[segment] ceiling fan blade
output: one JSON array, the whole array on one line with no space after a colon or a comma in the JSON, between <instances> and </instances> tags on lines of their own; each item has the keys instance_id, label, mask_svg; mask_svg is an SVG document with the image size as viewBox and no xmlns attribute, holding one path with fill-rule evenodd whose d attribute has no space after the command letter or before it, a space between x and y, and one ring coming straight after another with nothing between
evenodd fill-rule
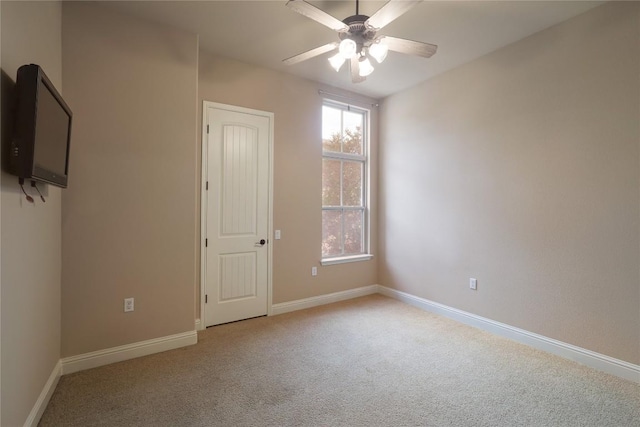
<instances>
[{"instance_id":1,"label":"ceiling fan blade","mask_svg":"<svg viewBox=\"0 0 640 427\"><path fill-rule=\"evenodd\" d=\"M360 76L359 72L360 68L359 59L358 54L351 59L350 66L351 75L352 83L358 83L362 82L366 80L366 77Z\"/></svg>"},{"instance_id":2,"label":"ceiling fan blade","mask_svg":"<svg viewBox=\"0 0 640 427\"><path fill-rule=\"evenodd\" d=\"M350 30L346 24L303 0L291 0L286 3L287 7L313 20L338 32Z\"/></svg>"},{"instance_id":3,"label":"ceiling fan blade","mask_svg":"<svg viewBox=\"0 0 640 427\"><path fill-rule=\"evenodd\" d=\"M381 37L382 38L390 50L397 52L429 58L436 53L438 46L436 45L388 36Z\"/></svg>"},{"instance_id":4,"label":"ceiling fan blade","mask_svg":"<svg viewBox=\"0 0 640 427\"><path fill-rule=\"evenodd\" d=\"M334 42L310 50L286 59L282 61L287 65L292 65L325 53L334 50L338 47L338 42Z\"/></svg>"},{"instance_id":5,"label":"ceiling fan blade","mask_svg":"<svg viewBox=\"0 0 640 427\"><path fill-rule=\"evenodd\" d=\"M405 13L414 6L423 0L390 0L377 11L365 22L365 26L369 29L378 30L387 25L400 16Z\"/></svg>"}]
</instances>

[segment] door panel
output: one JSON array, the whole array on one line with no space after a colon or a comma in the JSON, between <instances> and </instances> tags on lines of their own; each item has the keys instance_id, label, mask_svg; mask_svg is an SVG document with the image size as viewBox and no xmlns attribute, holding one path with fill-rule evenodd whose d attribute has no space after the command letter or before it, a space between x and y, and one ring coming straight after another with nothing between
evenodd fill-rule
<instances>
[{"instance_id":1,"label":"door panel","mask_svg":"<svg viewBox=\"0 0 640 427\"><path fill-rule=\"evenodd\" d=\"M222 176L221 189L222 193L220 227L222 236L246 234L256 235L257 184L258 136L258 130L250 127L237 125L224 125L223 129L222 156Z\"/></svg>"},{"instance_id":2,"label":"door panel","mask_svg":"<svg viewBox=\"0 0 640 427\"><path fill-rule=\"evenodd\" d=\"M255 297L257 294L257 262L255 253L252 252L248 253L225 254L219 256L219 275L220 288L219 302L225 302L250 297Z\"/></svg>"},{"instance_id":3,"label":"door panel","mask_svg":"<svg viewBox=\"0 0 640 427\"><path fill-rule=\"evenodd\" d=\"M220 108L208 107L206 116L209 129L207 136L207 179L210 187L206 194L207 202L206 234L207 238L205 290L206 294L205 325L210 326L267 314L268 278L268 254L267 245L269 217L269 151L271 124L271 117Z\"/></svg>"}]
</instances>

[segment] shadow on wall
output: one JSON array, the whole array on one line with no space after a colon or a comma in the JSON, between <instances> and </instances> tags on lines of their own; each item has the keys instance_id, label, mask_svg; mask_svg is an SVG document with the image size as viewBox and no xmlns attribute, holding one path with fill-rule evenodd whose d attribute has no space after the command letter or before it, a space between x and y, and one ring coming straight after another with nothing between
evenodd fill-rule
<instances>
[{"instance_id":1,"label":"shadow on wall","mask_svg":"<svg viewBox=\"0 0 640 427\"><path fill-rule=\"evenodd\" d=\"M14 129L16 106L16 82L1 68L0 92L1 94L0 117L1 129L0 140L2 160L2 177L0 181L1 187L3 192L22 193L18 184L18 178L8 173L8 162L11 142L13 137Z\"/></svg>"},{"instance_id":2,"label":"shadow on wall","mask_svg":"<svg viewBox=\"0 0 640 427\"><path fill-rule=\"evenodd\" d=\"M16 112L16 84L12 78L6 73L4 69L0 69L1 78L0 83L1 102L0 107L0 123L1 128L0 141L0 146L2 161L2 178L0 184L3 192L23 193L18 184L18 178L8 172L8 160L10 155L11 145L14 133L14 128ZM44 197L48 197L48 185L41 185L40 191ZM33 191L29 185L25 185L26 191L30 193Z\"/></svg>"},{"instance_id":3,"label":"shadow on wall","mask_svg":"<svg viewBox=\"0 0 640 427\"><path fill-rule=\"evenodd\" d=\"M1 133L0 138L2 157L2 170L6 171L8 166L8 162L11 139L12 140L15 117L15 98L16 84L6 72L2 69L0 70L1 76L0 88L1 98L0 116L1 122Z\"/></svg>"}]
</instances>

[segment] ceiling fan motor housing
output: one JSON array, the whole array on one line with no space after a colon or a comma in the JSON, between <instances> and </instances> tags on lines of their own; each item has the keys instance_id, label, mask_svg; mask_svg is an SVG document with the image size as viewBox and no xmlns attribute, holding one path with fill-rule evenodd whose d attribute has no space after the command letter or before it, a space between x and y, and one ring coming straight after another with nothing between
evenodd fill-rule
<instances>
[{"instance_id":1,"label":"ceiling fan motor housing","mask_svg":"<svg viewBox=\"0 0 640 427\"><path fill-rule=\"evenodd\" d=\"M349 27L349 31L344 31L339 33L340 40L349 39L353 40L356 44L359 52L365 47L369 46L375 37L376 32L366 27L365 23L369 18L369 16L363 15L354 15L344 19L343 22Z\"/></svg>"}]
</instances>

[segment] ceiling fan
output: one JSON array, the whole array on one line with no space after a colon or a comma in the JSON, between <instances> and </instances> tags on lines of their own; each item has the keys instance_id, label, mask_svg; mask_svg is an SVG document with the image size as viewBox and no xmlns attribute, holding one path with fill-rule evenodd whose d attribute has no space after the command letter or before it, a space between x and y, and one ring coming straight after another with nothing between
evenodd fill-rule
<instances>
[{"instance_id":1,"label":"ceiling fan","mask_svg":"<svg viewBox=\"0 0 640 427\"><path fill-rule=\"evenodd\" d=\"M377 32L407 11L422 0L390 0L370 17L359 13L359 0L356 0L356 13L341 21L318 8L303 0L289 0L285 6L309 18L338 32L339 42L333 42L307 51L284 60L284 64L291 65L337 49L338 53L328 59L331 65L337 72L349 60L352 83L363 82L374 70L369 57L380 63L385 59L389 50L428 58L435 54L437 50L436 45L383 35L378 36Z\"/></svg>"}]
</instances>

